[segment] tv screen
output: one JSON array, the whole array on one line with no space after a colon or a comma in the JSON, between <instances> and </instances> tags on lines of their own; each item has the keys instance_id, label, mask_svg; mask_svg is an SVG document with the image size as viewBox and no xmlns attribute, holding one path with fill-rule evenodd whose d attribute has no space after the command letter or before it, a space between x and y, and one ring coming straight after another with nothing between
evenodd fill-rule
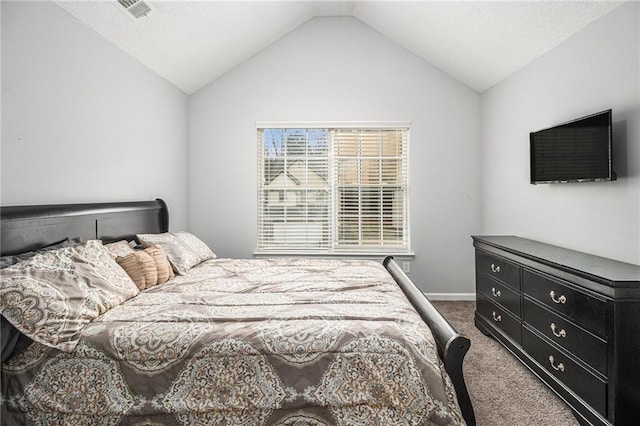
<instances>
[{"instance_id":1,"label":"tv screen","mask_svg":"<svg viewBox=\"0 0 640 426\"><path fill-rule=\"evenodd\" d=\"M550 128L530 133L530 142L531 184L556 183L616 180L612 167L612 110L607 110L584 117Z\"/></svg>"}]
</instances>

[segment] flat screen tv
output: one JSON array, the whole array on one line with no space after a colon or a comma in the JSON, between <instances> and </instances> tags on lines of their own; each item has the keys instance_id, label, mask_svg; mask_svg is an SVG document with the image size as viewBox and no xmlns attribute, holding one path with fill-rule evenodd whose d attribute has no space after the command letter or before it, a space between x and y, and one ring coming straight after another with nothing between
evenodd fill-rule
<instances>
[{"instance_id":1,"label":"flat screen tv","mask_svg":"<svg viewBox=\"0 0 640 426\"><path fill-rule=\"evenodd\" d=\"M530 171L532 184L550 183L609 181L616 179L612 164L612 110L607 110L546 129L530 133Z\"/></svg>"}]
</instances>

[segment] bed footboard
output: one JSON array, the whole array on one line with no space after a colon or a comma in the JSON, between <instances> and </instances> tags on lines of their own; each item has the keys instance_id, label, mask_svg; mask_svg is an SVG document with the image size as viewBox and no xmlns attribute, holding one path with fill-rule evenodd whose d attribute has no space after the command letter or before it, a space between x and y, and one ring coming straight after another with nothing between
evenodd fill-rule
<instances>
[{"instance_id":1,"label":"bed footboard","mask_svg":"<svg viewBox=\"0 0 640 426\"><path fill-rule=\"evenodd\" d=\"M463 360L470 346L470 339L458 333L430 302L394 260L392 256L387 256L382 263L398 284L421 317L431 330L436 342L439 354L451 379L454 386L463 416L468 426L475 426L475 416L463 375Z\"/></svg>"}]
</instances>

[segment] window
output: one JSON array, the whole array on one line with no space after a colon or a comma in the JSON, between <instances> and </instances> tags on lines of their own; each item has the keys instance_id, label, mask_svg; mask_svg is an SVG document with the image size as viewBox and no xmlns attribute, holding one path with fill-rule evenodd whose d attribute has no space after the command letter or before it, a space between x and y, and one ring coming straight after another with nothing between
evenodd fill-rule
<instances>
[{"instance_id":1,"label":"window","mask_svg":"<svg viewBox=\"0 0 640 426\"><path fill-rule=\"evenodd\" d=\"M408 159L408 125L396 126L337 126L315 127L265 123L258 125L259 164L258 183L258 252L321 252L325 253L378 252L409 252L407 167Z\"/></svg>"}]
</instances>

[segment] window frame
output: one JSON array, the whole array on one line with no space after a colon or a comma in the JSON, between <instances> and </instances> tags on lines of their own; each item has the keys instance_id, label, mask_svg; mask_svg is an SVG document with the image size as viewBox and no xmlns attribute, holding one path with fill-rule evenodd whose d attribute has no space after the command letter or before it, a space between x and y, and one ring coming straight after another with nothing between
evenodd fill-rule
<instances>
[{"instance_id":1,"label":"window frame","mask_svg":"<svg viewBox=\"0 0 640 426\"><path fill-rule=\"evenodd\" d=\"M404 187L405 195L405 209L404 213L406 224L404 228L406 232L405 238L406 247L391 246L387 249L383 246L361 248L355 247L341 248L337 247L333 240L329 241L329 248L320 250L291 248L273 249L259 249L260 235L260 210L261 190L260 179L264 179L258 172L257 193L257 234L255 256L260 257L293 255L298 256L348 257L375 258L391 255L404 259L411 259L414 255L411 249L410 190L410 172L409 168L410 158L410 145L411 125L410 121L342 121L334 122L312 121L256 121L256 133L258 144L258 152L257 161L258 171L264 167L260 163L263 159L260 149L260 131L267 129L328 129L330 134L332 129L392 130L403 130L405 134L405 183ZM335 149L329 136L329 172L331 189L328 196L334 198L335 185L338 185L333 168ZM335 200L333 198L329 204L329 217L332 239L336 234L338 228Z\"/></svg>"}]
</instances>

